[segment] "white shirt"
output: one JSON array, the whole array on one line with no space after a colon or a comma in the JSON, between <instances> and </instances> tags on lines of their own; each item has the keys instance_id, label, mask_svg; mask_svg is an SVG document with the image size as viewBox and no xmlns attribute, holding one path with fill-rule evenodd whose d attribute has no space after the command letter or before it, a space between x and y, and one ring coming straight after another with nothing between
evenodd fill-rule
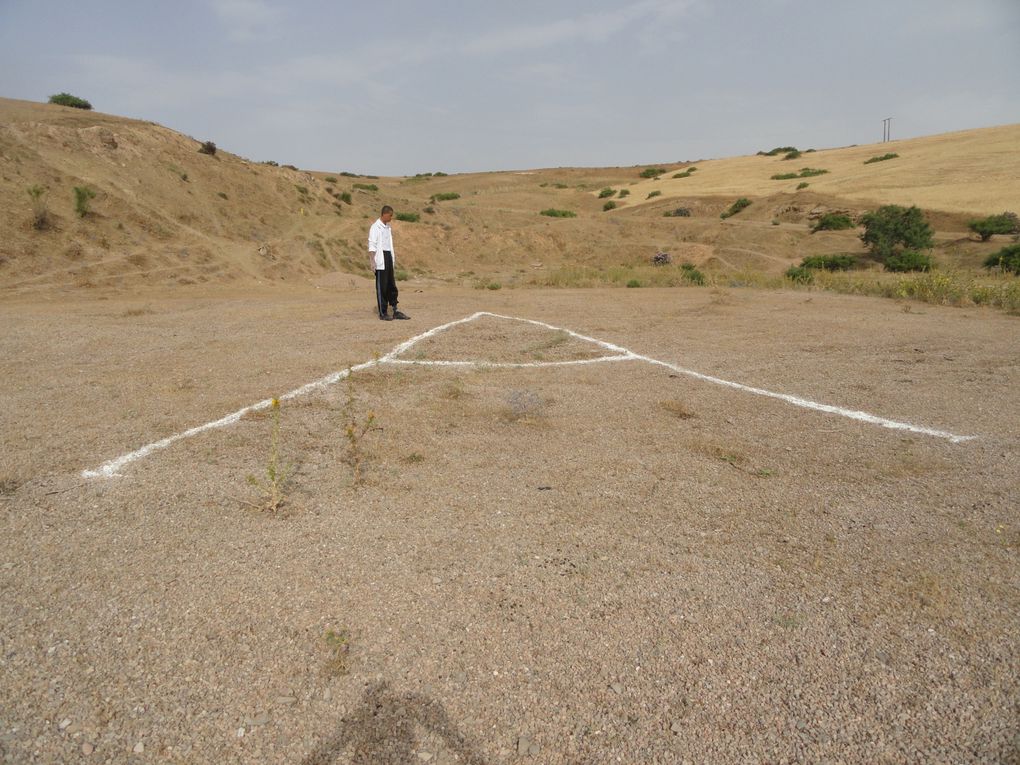
<instances>
[{"instance_id":1,"label":"white shirt","mask_svg":"<svg viewBox=\"0 0 1020 765\"><path fill-rule=\"evenodd\" d=\"M368 248L369 252L375 253L374 261L376 270L383 270L385 267L383 251L390 251L393 257L394 268L396 263L395 253L393 249L392 232L390 225L382 222L381 219L377 219L371 226L368 237Z\"/></svg>"}]
</instances>

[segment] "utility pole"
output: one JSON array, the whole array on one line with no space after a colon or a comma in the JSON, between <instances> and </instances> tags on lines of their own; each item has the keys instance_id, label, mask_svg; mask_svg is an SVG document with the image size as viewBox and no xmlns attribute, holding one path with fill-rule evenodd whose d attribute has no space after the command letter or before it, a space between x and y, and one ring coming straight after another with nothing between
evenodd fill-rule
<instances>
[{"instance_id":1,"label":"utility pole","mask_svg":"<svg viewBox=\"0 0 1020 765\"><path fill-rule=\"evenodd\" d=\"M887 142L891 140L891 122L892 116L887 118L883 119L883 137L882 141Z\"/></svg>"}]
</instances>

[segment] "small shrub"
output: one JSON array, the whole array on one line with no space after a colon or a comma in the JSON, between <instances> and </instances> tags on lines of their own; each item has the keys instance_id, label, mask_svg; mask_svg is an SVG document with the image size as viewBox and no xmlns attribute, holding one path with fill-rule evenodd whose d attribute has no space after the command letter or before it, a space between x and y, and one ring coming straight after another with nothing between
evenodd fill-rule
<instances>
[{"instance_id":1,"label":"small shrub","mask_svg":"<svg viewBox=\"0 0 1020 765\"><path fill-rule=\"evenodd\" d=\"M880 156L876 156L869 159L864 162L864 164L868 164L885 161L896 158L900 155L894 153L887 153Z\"/></svg>"},{"instance_id":2,"label":"small shrub","mask_svg":"<svg viewBox=\"0 0 1020 765\"><path fill-rule=\"evenodd\" d=\"M430 198L432 202L449 201L460 199L461 195L456 192L444 192L435 194Z\"/></svg>"},{"instance_id":3,"label":"small shrub","mask_svg":"<svg viewBox=\"0 0 1020 765\"><path fill-rule=\"evenodd\" d=\"M691 217L691 211L689 208L681 207L664 213L664 217Z\"/></svg>"},{"instance_id":4,"label":"small shrub","mask_svg":"<svg viewBox=\"0 0 1020 765\"><path fill-rule=\"evenodd\" d=\"M609 187L606 187L601 190L597 198L601 199L611 197L616 193L616 190Z\"/></svg>"},{"instance_id":5,"label":"small shrub","mask_svg":"<svg viewBox=\"0 0 1020 765\"><path fill-rule=\"evenodd\" d=\"M327 176L324 178L325 182L332 184L336 184L338 181L337 177L331 176Z\"/></svg>"},{"instance_id":6,"label":"small shrub","mask_svg":"<svg viewBox=\"0 0 1020 765\"><path fill-rule=\"evenodd\" d=\"M829 173L829 171L824 169L816 169L807 167L802 169L798 175L798 177L804 178L817 176Z\"/></svg>"},{"instance_id":7,"label":"small shrub","mask_svg":"<svg viewBox=\"0 0 1020 765\"><path fill-rule=\"evenodd\" d=\"M413 223L417 223L420 219L420 215L417 213L399 212L394 215L398 221L408 222Z\"/></svg>"},{"instance_id":8,"label":"small shrub","mask_svg":"<svg viewBox=\"0 0 1020 765\"><path fill-rule=\"evenodd\" d=\"M90 212L90 200L97 196L94 191L87 187L82 187L74 187L73 191L75 199L75 210L78 215L83 218Z\"/></svg>"},{"instance_id":9,"label":"small shrub","mask_svg":"<svg viewBox=\"0 0 1020 765\"><path fill-rule=\"evenodd\" d=\"M616 202L612 200L608 200L603 206L603 211L609 211L615 209L617 206Z\"/></svg>"},{"instance_id":10,"label":"small shrub","mask_svg":"<svg viewBox=\"0 0 1020 765\"><path fill-rule=\"evenodd\" d=\"M646 199L650 199L661 195L662 194L661 190L656 190L651 192L647 195Z\"/></svg>"},{"instance_id":11,"label":"small shrub","mask_svg":"<svg viewBox=\"0 0 1020 765\"><path fill-rule=\"evenodd\" d=\"M372 192L377 192L379 187L375 184L358 183L354 183L353 188L367 191Z\"/></svg>"},{"instance_id":12,"label":"small shrub","mask_svg":"<svg viewBox=\"0 0 1020 765\"><path fill-rule=\"evenodd\" d=\"M784 173L780 174L775 174L771 176L771 180L788 180L795 179L800 177L798 173Z\"/></svg>"},{"instance_id":13,"label":"small shrub","mask_svg":"<svg viewBox=\"0 0 1020 765\"><path fill-rule=\"evenodd\" d=\"M54 104L87 110L92 110L92 106L87 100L77 97L65 92L49 96L49 103Z\"/></svg>"},{"instance_id":14,"label":"small shrub","mask_svg":"<svg viewBox=\"0 0 1020 765\"><path fill-rule=\"evenodd\" d=\"M210 141L203 142L198 150L198 153L214 156L217 152L217 148L214 142Z\"/></svg>"},{"instance_id":15,"label":"small shrub","mask_svg":"<svg viewBox=\"0 0 1020 765\"><path fill-rule=\"evenodd\" d=\"M740 198L733 203L727 211L721 213L720 217L724 219L733 216L752 204L750 200L746 198Z\"/></svg>"},{"instance_id":16,"label":"small shrub","mask_svg":"<svg viewBox=\"0 0 1020 765\"><path fill-rule=\"evenodd\" d=\"M800 266L804 268L825 270L830 271L847 271L853 269L856 264L856 259L851 255L821 255L817 256L808 256L802 259Z\"/></svg>"},{"instance_id":17,"label":"small shrub","mask_svg":"<svg viewBox=\"0 0 1020 765\"><path fill-rule=\"evenodd\" d=\"M1004 271L1020 275L1020 244L1014 244L1004 248L988 257L984 262L984 267L988 269L998 268Z\"/></svg>"},{"instance_id":18,"label":"small shrub","mask_svg":"<svg viewBox=\"0 0 1020 765\"><path fill-rule=\"evenodd\" d=\"M981 241L987 241L994 235L1015 234L1020 232L1020 220L1015 213L1007 212L1001 214L989 216L983 219L973 220L968 223L969 228L980 236Z\"/></svg>"},{"instance_id":19,"label":"small shrub","mask_svg":"<svg viewBox=\"0 0 1020 765\"><path fill-rule=\"evenodd\" d=\"M45 197L46 189L38 184L28 187L27 192L32 201L32 226L37 230L44 230L49 227L49 213L47 203Z\"/></svg>"},{"instance_id":20,"label":"small shrub","mask_svg":"<svg viewBox=\"0 0 1020 765\"><path fill-rule=\"evenodd\" d=\"M286 501L284 489L291 472L292 465L281 463L280 442L280 402L278 398L273 398L270 407L272 423L270 435L270 445L268 461L265 471L264 479L251 474L247 475L247 482L261 493L261 499L260 503L246 503L266 512L275 513L281 510Z\"/></svg>"},{"instance_id":21,"label":"small shrub","mask_svg":"<svg viewBox=\"0 0 1020 765\"><path fill-rule=\"evenodd\" d=\"M298 171L299 169L295 166L291 164L283 164L285 165L281 165L281 167L294 171Z\"/></svg>"},{"instance_id":22,"label":"small shrub","mask_svg":"<svg viewBox=\"0 0 1020 765\"><path fill-rule=\"evenodd\" d=\"M618 197L622 199L623 198L629 196L631 192L630 191L629 189L621 189L619 192Z\"/></svg>"},{"instance_id":23,"label":"small shrub","mask_svg":"<svg viewBox=\"0 0 1020 765\"><path fill-rule=\"evenodd\" d=\"M794 149L794 150L787 152L782 159L787 160L791 160L799 158L803 155L799 150Z\"/></svg>"},{"instance_id":24,"label":"small shrub","mask_svg":"<svg viewBox=\"0 0 1020 765\"><path fill-rule=\"evenodd\" d=\"M540 214L548 217L561 218L572 218L577 216L577 213L572 211L552 208L541 210Z\"/></svg>"},{"instance_id":25,"label":"small shrub","mask_svg":"<svg viewBox=\"0 0 1020 765\"><path fill-rule=\"evenodd\" d=\"M305 196L308 195L308 188L302 185L295 184L294 187L301 196Z\"/></svg>"},{"instance_id":26,"label":"small shrub","mask_svg":"<svg viewBox=\"0 0 1020 765\"><path fill-rule=\"evenodd\" d=\"M931 257L915 250L905 250L892 254L885 259L884 266L885 270L893 272L911 272L915 271L926 272L931 270L933 266Z\"/></svg>"},{"instance_id":27,"label":"small shrub","mask_svg":"<svg viewBox=\"0 0 1020 765\"><path fill-rule=\"evenodd\" d=\"M811 284L814 280L814 274L812 270L803 266L792 266L783 274L786 278L796 283L803 284Z\"/></svg>"},{"instance_id":28,"label":"small shrub","mask_svg":"<svg viewBox=\"0 0 1020 765\"><path fill-rule=\"evenodd\" d=\"M637 279L630 279L626 284L626 288L641 288L641 282Z\"/></svg>"},{"instance_id":29,"label":"small shrub","mask_svg":"<svg viewBox=\"0 0 1020 765\"><path fill-rule=\"evenodd\" d=\"M797 151L796 147L788 146L783 147L777 147L767 152L761 151L756 152L758 156L776 156L781 153L784 154Z\"/></svg>"},{"instance_id":30,"label":"small shrub","mask_svg":"<svg viewBox=\"0 0 1020 765\"><path fill-rule=\"evenodd\" d=\"M339 194L338 198L346 204L351 205L352 203L352 196L350 192L343 192Z\"/></svg>"},{"instance_id":31,"label":"small shrub","mask_svg":"<svg viewBox=\"0 0 1020 765\"><path fill-rule=\"evenodd\" d=\"M688 282L699 286L705 284L705 275L691 263L682 263L681 267L683 278Z\"/></svg>"},{"instance_id":32,"label":"small shrub","mask_svg":"<svg viewBox=\"0 0 1020 765\"><path fill-rule=\"evenodd\" d=\"M810 185L809 184L808 182L802 182L797 185L796 190L801 190L806 188Z\"/></svg>"},{"instance_id":33,"label":"small shrub","mask_svg":"<svg viewBox=\"0 0 1020 765\"><path fill-rule=\"evenodd\" d=\"M279 165L276 161L270 160L266 160L268 161L264 161L260 164L263 164L272 167L279 167Z\"/></svg>"},{"instance_id":34,"label":"small shrub","mask_svg":"<svg viewBox=\"0 0 1020 765\"><path fill-rule=\"evenodd\" d=\"M502 286L500 282L496 281L492 281L487 284L486 287L489 290L495 291L500 290Z\"/></svg>"},{"instance_id":35,"label":"small shrub","mask_svg":"<svg viewBox=\"0 0 1020 765\"><path fill-rule=\"evenodd\" d=\"M640 173L640 177L645 178L656 178L668 172L663 168L653 167L649 167L644 170Z\"/></svg>"},{"instance_id":36,"label":"small shrub","mask_svg":"<svg viewBox=\"0 0 1020 765\"><path fill-rule=\"evenodd\" d=\"M228 199L228 195L224 192L217 192L217 196L218 196L223 199L226 200Z\"/></svg>"},{"instance_id":37,"label":"small shrub","mask_svg":"<svg viewBox=\"0 0 1020 765\"><path fill-rule=\"evenodd\" d=\"M394 278L398 281L404 281L408 280L409 276L408 272L403 269L396 269L394 272Z\"/></svg>"},{"instance_id":38,"label":"small shrub","mask_svg":"<svg viewBox=\"0 0 1020 765\"><path fill-rule=\"evenodd\" d=\"M435 214L436 211L434 207L430 205L423 208L423 212L427 213L428 214Z\"/></svg>"},{"instance_id":39,"label":"small shrub","mask_svg":"<svg viewBox=\"0 0 1020 765\"><path fill-rule=\"evenodd\" d=\"M846 230L854 227L854 223L850 217L844 214L836 213L826 213L820 217L812 229L812 233L825 230Z\"/></svg>"},{"instance_id":40,"label":"small shrub","mask_svg":"<svg viewBox=\"0 0 1020 765\"><path fill-rule=\"evenodd\" d=\"M343 171L339 174L344 177L350 177L354 178L361 177L360 175L346 171Z\"/></svg>"}]
</instances>

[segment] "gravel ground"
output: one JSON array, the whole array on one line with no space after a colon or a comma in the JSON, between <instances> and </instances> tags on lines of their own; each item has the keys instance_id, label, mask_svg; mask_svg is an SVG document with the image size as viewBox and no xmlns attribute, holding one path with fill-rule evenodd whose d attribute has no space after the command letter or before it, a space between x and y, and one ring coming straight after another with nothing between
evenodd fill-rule
<instances>
[{"instance_id":1,"label":"gravel ground","mask_svg":"<svg viewBox=\"0 0 1020 765\"><path fill-rule=\"evenodd\" d=\"M1015 316L816 293L697 290L482 291L402 287L410 323L375 320L370 289L116 294L3 303L0 506L0 762L445 763L1020 762L1019 518L1020 326ZM184 440L126 466L120 478L84 480L81 470L387 352L416 334L481 310L548 322L704 374L976 438L961 443L892 430L703 382L642 360L534 367L381 365L355 372L348 380ZM485 317L423 340L401 355L407 361L461 360L521 364L586 360L609 353L554 329ZM245 476L267 477L276 432L278 463L289 468L279 512L254 509L263 499ZM347 425L353 419L363 475L355 483Z\"/></svg>"}]
</instances>

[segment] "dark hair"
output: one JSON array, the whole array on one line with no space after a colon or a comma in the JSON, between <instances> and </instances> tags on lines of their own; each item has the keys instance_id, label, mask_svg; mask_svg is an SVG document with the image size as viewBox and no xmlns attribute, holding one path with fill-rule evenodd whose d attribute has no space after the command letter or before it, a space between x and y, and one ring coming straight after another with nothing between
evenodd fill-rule
<instances>
[{"instance_id":1,"label":"dark hair","mask_svg":"<svg viewBox=\"0 0 1020 765\"><path fill-rule=\"evenodd\" d=\"M384 215L388 212L392 213L394 211L392 207L388 205L384 205L381 210L381 211L380 215Z\"/></svg>"}]
</instances>

